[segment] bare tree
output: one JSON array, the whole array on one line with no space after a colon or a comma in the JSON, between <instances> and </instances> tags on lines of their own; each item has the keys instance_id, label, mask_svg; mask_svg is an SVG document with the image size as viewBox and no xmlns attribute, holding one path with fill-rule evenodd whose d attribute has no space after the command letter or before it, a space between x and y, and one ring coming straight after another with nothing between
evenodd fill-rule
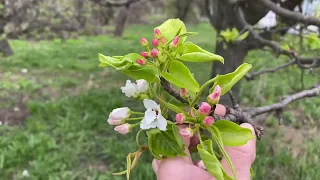
<instances>
[{"instance_id":1,"label":"bare tree","mask_svg":"<svg viewBox=\"0 0 320 180\"><path fill-rule=\"evenodd\" d=\"M117 36L122 36L126 22L128 18L130 8L131 4L140 1L138 0L132 0L118 1L100 0L89 0L96 3L102 6L107 7L121 7L121 9L119 11L115 21L115 26L114 35Z\"/></svg>"}]
</instances>

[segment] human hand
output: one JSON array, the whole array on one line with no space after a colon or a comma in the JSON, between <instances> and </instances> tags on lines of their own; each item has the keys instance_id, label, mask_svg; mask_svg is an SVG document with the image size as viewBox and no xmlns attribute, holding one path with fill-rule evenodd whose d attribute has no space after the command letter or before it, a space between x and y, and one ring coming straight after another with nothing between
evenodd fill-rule
<instances>
[{"instance_id":1,"label":"human hand","mask_svg":"<svg viewBox=\"0 0 320 180\"><path fill-rule=\"evenodd\" d=\"M203 162L194 163L191 158L189 149L187 148L185 150L187 156L183 157L168 158L163 160L158 160L154 159L152 163L153 170L155 171L158 180L215 180L205 169ZM250 168L255 159L256 153L256 139L248 141L245 145L237 147L224 147L231 160L235 168L237 180L250 180ZM186 147L194 146L198 144L198 138L199 137L195 136L191 138L184 138L184 142ZM225 159L222 159L222 166L229 176L232 176L232 172ZM225 115L225 107L221 105L217 105L215 112L214 114ZM252 125L245 123L240 126L250 129L254 136L254 130Z\"/></svg>"}]
</instances>

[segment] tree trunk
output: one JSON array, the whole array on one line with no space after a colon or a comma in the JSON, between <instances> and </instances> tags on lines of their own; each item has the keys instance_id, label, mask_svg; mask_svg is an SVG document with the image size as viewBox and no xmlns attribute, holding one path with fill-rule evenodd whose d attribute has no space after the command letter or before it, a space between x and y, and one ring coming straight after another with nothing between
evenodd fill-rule
<instances>
[{"instance_id":1,"label":"tree trunk","mask_svg":"<svg viewBox=\"0 0 320 180\"><path fill-rule=\"evenodd\" d=\"M120 37L123 35L124 30L126 22L127 21L130 8L130 6L128 5L126 6L121 8L118 15L116 19L116 26L114 31L114 35Z\"/></svg>"},{"instance_id":2,"label":"tree trunk","mask_svg":"<svg viewBox=\"0 0 320 180\"><path fill-rule=\"evenodd\" d=\"M235 70L238 66L242 64L246 55L251 47L253 42L251 42L252 38L249 36L248 38L240 43L233 44L229 44L224 48L221 43L216 42L216 51L215 53L225 58L225 64L218 63L214 63L211 76L214 77L218 74L224 74L229 73ZM240 31L244 28L240 24L233 15L236 6L229 4L229 1L223 0L209 0L206 2L211 2L211 4L204 4L211 24L217 30L217 34L229 28L229 29L236 28ZM260 4L253 0L248 0L246 5L243 9L246 17L249 23L254 24L258 22L261 18L265 16L269 11L265 8L261 8ZM237 83L232 89L233 94L239 99L240 87L240 83ZM226 95L221 98L221 103L227 105L231 105L231 101L230 96Z\"/></svg>"},{"instance_id":3,"label":"tree trunk","mask_svg":"<svg viewBox=\"0 0 320 180\"><path fill-rule=\"evenodd\" d=\"M13 52L9 43L7 39L4 39L0 40L0 51L1 55L5 57L10 56L14 53Z\"/></svg>"},{"instance_id":4,"label":"tree trunk","mask_svg":"<svg viewBox=\"0 0 320 180\"><path fill-rule=\"evenodd\" d=\"M183 21L186 21L187 15L189 10L192 3L192 0L176 0L176 17Z\"/></svg>"}]
</instances>

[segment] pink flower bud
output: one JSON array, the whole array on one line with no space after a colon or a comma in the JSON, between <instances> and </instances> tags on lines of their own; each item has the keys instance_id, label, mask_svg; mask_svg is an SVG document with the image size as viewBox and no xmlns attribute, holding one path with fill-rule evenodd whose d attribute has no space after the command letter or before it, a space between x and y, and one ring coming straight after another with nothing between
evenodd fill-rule
<instances>
[{"instance_id":1,"label":"pink flower bud","mask_svg":"<svg viewBox=\"0 0 320 180\"><path fill-rule=\"evenodd\" d=\"M157 47L159 44L159 42L157 38L154 38L152 41L152 45L155 47Z\"/></svg>"},{"instance_id":2,"label":"pink flower bud","mask_svg":"<svg viewBox=\"0 0 320 180\"><path fill-rule=\"evenodd\" d=\"M148 58L150 55L150 53L148 52L142 52L139 54L145 58Z\"/></svg>"},{"instance_id":3,"label":"pink flower bud","mask_svg":"<svg viewBox=\"0 0 320 180\"><path fill-rule=\"evenodd\" d=\"M121 134L126 134L132 130L130 129L132 129L130 124L126 123L115 127L114 130L120 133Z\"/></svg>"},{"instance_id":4,"label":"pink flower bud","mask_svg":"<svg viewBox=\"0 0 320 180\"><path fill-rule=\"evenodd\" d=\"M121 108L117 108L113 110L112 111L109 115L108 122L111 125L119 125L124 123L127 117L128 118L130 116L131 112L129 108L127 107L123 107Z\"/></svg>"},{"instance_id":5,"label":"pink flower bud","mask_svg":"<svg viewBox=\"0 0 320 180\"><path fill-rule=\"evenodd\" d=\"M137 63L140 65L145 65L146 64L146 60L142 59L137 59L136 62Z\"/></svg>"},{"instance_id":6,"label":"pink flower bud","mask_svg":"<svg viewBox=\"0 0 320 180\"><path fill-rule=\"evenodd\" d=\"M214 123L215 120L214 119L212 116L207 116L203 121L204 124L210 126Z\"/></svg>"},{"instance_id":7,"label":"pink flower bud","mask_svg":"<svg viewBox=\"0 0 320 180\"><path fill-rule=\"evenodd\" d=\"M207 97L207 101L211 104L215 104L219 103L220 98L222 89L218 84L214 89L214 91Z\"/></svg>"},{"instance_id":8,"label":"pink flower bud","mask_svg":"<svg viewBox=\"0 0 320 180\"><path fill-rule=\"evenodd\" d=\"M159 51L156 49L152 49L151 52L151 56L155 58L157 58L159 54Z\"/></svg>"},{"instance_id":9,"label":"pink flower bud","mask_svg":"<svg viewBox=\"0 0 320 180\"><path fill-rule=\"evenodd\" d=\"M155 29L154 30L154 35L156 38L160 38L161 37L161 33L159 29L157 28Z\"/></svg>"},{"instance_id":10,"label":"pink flower bud","mask_svg":"<svg viewBox=\"0 0 320 180\"><path fill-rule=\"evenodd\" d=\"M208 103L204 102L202 102L199 109L199 112L202 114L208 115L211 111L211 107Z\"/></svg>"},{"instance_id":11,"label":"pink flower bud","mask_svg":"<svg viewBox=\"0 0 320 180\"><path fill-rule=\"evenodd\" d=\"M176 114L176 121L178 124L182 124L185 119L185 115L183 113L180 113Z\"/></svg>"},{"instance_id":12,"label":"pink flower bud","mask_svg":"<svg viewBox=\"0 0 320 180\"><path fill-rule=\"evenodd\" d=\"M146 38L142 37L140 40L140 44L143 46L147 46L148 44L148 42Z\"/></svg>"},{"instance_id":13,"label":"pink flower bud","mask_svg":"<svg viewBox=\"0 0 320 180\"><path fill-rule=\"evenodd\" d=\"M179 41L180 37L178 36L176 36L171 43L171 46L175 48L178 46Z\"/></svg>"},{"instance_id":14,"label":"pink flower bud","mask_svg":"<svg viewBox=\"0 0 320 180\"><path fill-rule=\"evenodd\" d=\"M115 119L109 118L108 121L109 124L112 125L120 125L124 123L125 121L125 119Z\"/></svg>"},{"instance_id":15,"label":"pink flower bud","mask_svg":"<svg viewBox=\"0 0 320 180\"><path fill-rule=\"evenodd\" d=\"M181 128L179 132L181 136L185 138L189 138L193 136L193 132L191 128L182 128L182 130Z\"/></svg>"},{"instance_id":16,"label":"pink flower bud","mask_svg":"<svg viewBox=\"0 0 320 180\"><path fill-rule=\"evenodd\" d=\"M160 39L160 43L161 45L165 45L166 43L166 38L165 37L161 37Z\"/></svg>"},{"instance_id":17,"label":"pink flower bud","mask_svg":"<svg viewBox=\"0 0 320 180\"><path fill-rule=\"evenodd\" d=\"M184 88L181 88L180 91L180 96L183 97L187 97L188 93L188 90Z\"/></svg>"}]
</instances>

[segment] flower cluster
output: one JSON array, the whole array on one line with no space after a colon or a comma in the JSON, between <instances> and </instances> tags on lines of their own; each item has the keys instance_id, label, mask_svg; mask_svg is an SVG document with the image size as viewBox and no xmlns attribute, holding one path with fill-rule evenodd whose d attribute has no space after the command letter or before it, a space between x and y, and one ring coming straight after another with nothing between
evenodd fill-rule
<instances>
[{"instance_id":1,"label":"flower cluster","mask_svg":"<svg viewBox=\"0 0 320 180\"><path fill-rule=\"evenodd\" d=\"M133 83L129 80L127 80L125 86L121 87L122 92L126 95L124 96L137 98L139 97L142 98L147 97L142 95L146 95L149 89L149 86L147 81L143 79L139 79L141 80L137 80L136 83Z\"/></svg>"},{"instance_id":2,"label":"flower cluster","mask_svg":"<svg viewBox=\"0 0 320 180\"><path fill-rule=\"evenodd\" d=\"M108 123L111 125L116 125L114 130L122 134L130 132L133 127L140 126L140 128L145 130L153 128L157 128L162 131L166 131L167 121L163 116L161 109L159 104L154 101L147 98L143 98L143 103L146 110L144 113L131 111L128 107L117 108L112 111L109 116ZM211 126L215 121L214 117L211 115L213 110L211 105L217 104L220 98L222 89L218 84L214 89L214 90L207 98L208 102L202 102L198 110L194 109L190 109L190 113L177 113L175 119L177 124L181 124L188 123L188 119L195 119L201 121L203 125L207 126ZM133 83L129 80L126 81L126 85L123 87L121 87L122 92L128 97L132 97L136 98L140 96L141 97L146 97L142 94L146 95L149 89L149 86L146 80L141 79L136 81L136 83ZM189 128L181 128L180 131L180 135L184 137L190 137L194 135L193 129ZM180 90L180 94L183 98L187 96L187 90L183 88ZM129 118L133 114L144 114L144 117L133 118ZM127 122L133 120L139 120L139 122L133 125Z\"/></svg>"},{"instance_id":3,"label":"flower cluster","mask_svg":"<svg viewBox=\"0 0 320 180\"><path fill-rule=\"evenodd\" d=\"M136 59L136 63L137 63L142 66L147 64L150 57L151 58L156 59L156 60L160 58L161 54L161 52L167 45L167 40L162 34L161 32L157 27L154 31L154 37L151 42L151 43L153 47L151 50L149 46L148 40L144 37L143 36L140 40L141 47L142 46L146 48L146 51L141 52L140 55L144 57L145 58L140 59ZM170 45L172 48L176 48L178 46L180 38L181 37L177 36L171 41Z\"/></svg>"},{"instance_id":4,"label":"flower cluster","mask_svg":"<svg viewBox=\"0 0 320 180\"><path fill-rule=\"evenodd\" d=\"M177 124L182 124L186 122L187 122L188 118L194 119L195 118L200 121L202 121L202 124L206 126L212 126L215 121L214 117L210 114L214 114L211 112L213 111L212 106L213 105L217 104L219 102L222 90L222 89L218 84L214 89L212 93L207 97L207 102L202 102L198 110L192 109L191 108L190 115L182 113L180 113L176 114L176 118L175 119ZM190 137L194 135L193 129L189 128L182 128L184 129L180 129L180 135L184 137ZM186 92L183 88L180 91L180 96L185 97L186 97Z\"/></svg>"}]
</instances>

